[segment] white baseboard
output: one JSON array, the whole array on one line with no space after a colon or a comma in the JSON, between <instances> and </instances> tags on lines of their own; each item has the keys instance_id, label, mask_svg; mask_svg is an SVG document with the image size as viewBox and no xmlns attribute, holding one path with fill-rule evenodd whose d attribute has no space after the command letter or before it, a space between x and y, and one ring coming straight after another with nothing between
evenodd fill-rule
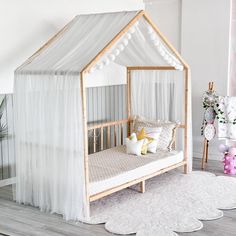
<instances>
[{"instance_id":1,"label":"white baseboard","mask_svg":"<svg viewBox=\"0 0 236 236\"><path fill-rule=\"evenodd\" d=\"M221 161L223 158L223 154L221 154L218 150L219 144L224 142L223 140L219 140L216 138L209 142L209 146L208 159L211 160L216 160ZM194 136L193 139L193 157L196 158L202 158L203 151L204 137L202 136Z\"/></svg>"},{"instance_id":2,"label":"white baseboard","mask_svg":"<svg viewBox=\"0 0 236 236\"><path fill-rule=\"evenodd\" d=\"M209 153L208 155L208 159L210 160L214 160L221 161L223 157L222 155L217 155ZM194 152L193 153L193 158L202 159L202 153Z\"/></svg>"}]
</instances>

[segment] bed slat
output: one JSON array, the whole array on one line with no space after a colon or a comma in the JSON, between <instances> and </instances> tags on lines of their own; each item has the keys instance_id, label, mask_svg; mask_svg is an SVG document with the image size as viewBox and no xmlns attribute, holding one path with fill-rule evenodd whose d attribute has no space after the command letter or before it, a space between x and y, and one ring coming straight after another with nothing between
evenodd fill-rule
<instances>
[{"instance_id":1,"label":"bed slat","mask_svg":"<svg viewBox=\"0 0 236 236\"><path fill-rule=\"evenodd\" d=\"M108 126L107 129L107 144L108 148L111 148L110 139L110 126Z\"/></svg>"},{"instance_id":2,"label":"bed slat","mask_svg":"<svg viewBox=\"0 0 236 236\"><path fill-rule=\"evenodd\" d=\"M94 129L93 132L93 150L95 154L96 151L96 129Z\"/></svg>"},{"instance_id":3,"label":"bed slat","mask_svg":"<svg viewBox=\"0 0 236 236\"><path fill-rule=\"evenodd\" d=\"M103 127L101 127L101 150L105 149L104 148L103 134Z\"/></svg>"},{"instance_id":4,"label":"bed slat","mask_svg":"<svg viewBox=\"0 0 236 236\"><path fill-rule=\"evenodd\" d=\"M114 126L114 146L117 146L117 135L116 126Z\"/></svg>"},{"instance_id":5,"label":"bed slat","mask_svg":"<svg viewBox=\"0 0 236 236\"><path fill-rule=\"evenodd\" d=\"M124 139L123 134L123 124L121 124L121 145L123 145L123 137Z\"/></svg>"}]
</instances>

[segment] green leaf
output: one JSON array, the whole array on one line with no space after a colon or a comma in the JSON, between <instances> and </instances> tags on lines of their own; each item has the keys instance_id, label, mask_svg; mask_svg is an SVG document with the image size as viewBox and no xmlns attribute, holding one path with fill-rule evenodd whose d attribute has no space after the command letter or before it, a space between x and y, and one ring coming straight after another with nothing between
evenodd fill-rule
<instances>
[{"instance_id":1,"label":"green leaf","mask_svg":"<svg viewBox=\"0 0 236 236\"><path fill-rule=\"evenodd\" d=\"M4 96L4 97L0 104L0 141L1 141L5 138L6 138L8 134L7 130L7 126L6 124L2 124L2 121L1 120L3 116L4 111L6 102L6 96Z\"/></svg>"}]
</instances>

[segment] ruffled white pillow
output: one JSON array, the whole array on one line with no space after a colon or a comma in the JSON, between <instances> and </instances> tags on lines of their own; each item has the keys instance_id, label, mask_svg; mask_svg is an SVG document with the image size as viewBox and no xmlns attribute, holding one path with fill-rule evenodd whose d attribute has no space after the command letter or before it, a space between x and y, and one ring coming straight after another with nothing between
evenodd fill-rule
<instances>
[{"instance_id":1,"label":"ruffled white pillow","mask_svg":"<svg viewBox=\"0 0 236 236\"><path fill-rule=\"evenodd\" d=\"M176 130L177 127L179 123L178 122L174 122L157 120L151 120L141 116L136 116L133 118L134 120L133 128L136 133L138 129L144 127L162 127L161 136L160 134L159 140L157 144L157 150L169 150L169 152L172 148L172 145L174 141Z\"/></svg>"},{"instance_id":2,"label":"ruffled white pillow","mask_svg":"<svg viewBox=\"0 0 236 236\"><path fill-rule=\"evenodd\" d=\"M145 139L140 140L135 142L134 140L130 140L129 138L126 138L126 150L127 154L131 154L139 156L141 155L142 147L145 141Z\"/></svg>"}]
</instances>

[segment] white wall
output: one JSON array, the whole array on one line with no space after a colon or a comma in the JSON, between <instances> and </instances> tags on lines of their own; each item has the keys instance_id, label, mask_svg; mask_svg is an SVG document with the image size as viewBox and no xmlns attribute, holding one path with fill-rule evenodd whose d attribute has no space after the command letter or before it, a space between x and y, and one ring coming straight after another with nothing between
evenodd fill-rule
<instances>
[{"instance_id":1,"label":"white wall","mask_svg":"<svg viewBox=\"0 0 236 236\"><path fill-rule=\"evenodd\" d=\"M230 66L229 85L228 90L230 96L236 96L236 65L235 67L236 61L236 0L232 0L231 19L231 29L230 48Z\"/></svg>"},{"instance_id":2,"label":"white wall","mask_svg":"<svg viewBox=\"0 0 236 236\"><path fill-rule=\"evenodd\" d=\"M180 51L181 43L181 0L145 0L145 8L147 12L151 17L155 23L176 49Z\"/></svg>"},{"instance_id":3,"label":"white wall","mask_svg":"<svg viewBox=\"0 0 236 236\"><path fill-rule=\"evenodd\" d=\"M200 135L200 130L203 118L204 109L202 107L201 97L208 88L208 82L213 81L215 85L215 90L222 95L227 95L229 47L230 17L230 0L182 0L182 54L191 67L192 77L192 86L193 128L194 156L201 157L203 146L203 139ZM210 158L215 159L221 158L221 155L218 151L219 140L215 139L210 142L210 148L209 150Z\"/></svg>"},{"instance_id":4,"label":"white wall","mask_svg":"<svg viewBox=\"0 0 236 236\"><path fill-rule=\"evenodd\" d=\"M20 65L50 38L75 16L79 14L101 12L107 12L143 9L144 5L142 0L98 0L39 0L0 0L0 29L1 35L0 40L0 93L11 93L13 90L13 82L14 70Z\"/></svg>"}]
</instances>

